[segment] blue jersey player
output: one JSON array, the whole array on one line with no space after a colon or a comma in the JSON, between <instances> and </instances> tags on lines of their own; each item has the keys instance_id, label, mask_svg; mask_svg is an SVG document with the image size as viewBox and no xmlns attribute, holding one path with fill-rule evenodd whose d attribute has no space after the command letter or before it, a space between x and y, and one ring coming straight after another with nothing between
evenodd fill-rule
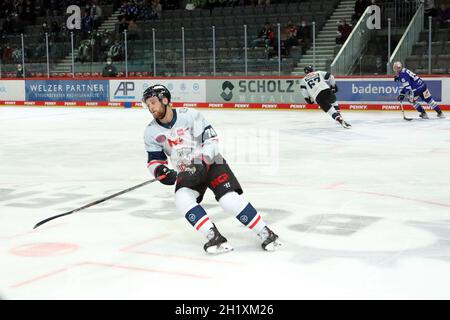
<instances>
[{"instance_id":1,"label":"blue jersey player","mask_svg":"<svg viewBox=\"0 0 450 320\"><path fill-rule=\"evenodd\" d=\"M428 119L428 116L424 109L418 102L419 96L423 102L424 100L432 109L436 111L439 118L444 118L444 114L431 95L430 91L428 90L425 82L418 76L414 73L408 69L402 66L401 62L398 61L394 63L393 68L394 72L396 73L395 80L401 82L403 86L398 97L398 101L403 101L406 95L409 95L409 100L413 105L416 110L420 113L420 117L424 119Z\"/></svg>"}]
</instances>

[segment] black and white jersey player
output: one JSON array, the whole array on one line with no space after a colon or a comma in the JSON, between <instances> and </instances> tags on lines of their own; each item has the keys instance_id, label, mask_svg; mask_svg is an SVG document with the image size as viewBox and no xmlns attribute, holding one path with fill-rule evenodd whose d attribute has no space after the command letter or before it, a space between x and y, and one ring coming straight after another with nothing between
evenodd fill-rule
<instances>
[{"instance_id":1,"label":"black and white jersey player","mask_svg":"<svg viewBox=\"0 0 450 320\"><path fill-rule=\"evenodd\" d=\"M324 112L328 113L334 119L345 128L349 128L352 126L345 121L340 113L340 109L336 99L336 93L338 89L333 75L327 72L321 71L314 71L311 65L304 68L305 76L301 81L300 86L301 92L307 103L312 104L315 100Z\"/></svg>"},{"instance_id":2,"label":"black and white jersey player","mask_svg":"<svg viewBox=\"0 0 450 320\"><path fill-rule=\"evenodd\" d=\"M226 238L222 236L211 220L204 208L200 205L207 188L211 189L223 210L235 216L239 221L257 234L261 240L263 249L271 252L282 244L275 233L269 229L261 215L242 195L243 191L238 181L226 161L219 152L217 135L210 123L197 110L188 108L174 109L171 104L171 94L165 86L157 84L147 88L143 95L143 102L155 119L146 127L144 137L146 150L148 154L148 169L160 182L166 185L175 185L175 203L178 214L183 215L194 228L206 237L208 241L204 246L205 251L212 254L225 252L233 250ZM168 157L175 169L168 169Z\"/></svg>"}]
</instances>

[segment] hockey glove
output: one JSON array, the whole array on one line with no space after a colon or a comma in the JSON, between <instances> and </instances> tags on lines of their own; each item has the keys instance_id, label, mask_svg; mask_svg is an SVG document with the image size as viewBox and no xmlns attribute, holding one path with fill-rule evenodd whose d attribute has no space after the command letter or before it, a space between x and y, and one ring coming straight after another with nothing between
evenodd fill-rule
<instances>
[{"instance_id":1,"label":"hockey glove","mask_svg":"<svg viewBox=\"0 0 450 320\"><path fill-rule=\"evenodd\" d=\"M314 102L312 98L308 97L306 97L305 100L308 104L313 104Z\"/></svg>"},{"instance_id":2,"label":"hockey glove","mask_svg":"<svg viewBox=\"0 0 450 320\"><path fill-rule=\"evenodd\" d=\"M335 86L331 86L331 89L333 93L334 93L338 92L338 88L337 85L333 85Z\"/></svg>"},{"instance_id":3,"label":"hockey glove","mask_svg":"<svg viewBox=\"0 0 450 320\"><path fill-rule=\"evenodd\" d=\"M403 93L398 96L398 101L403 101L405 97L405 93L404 95Z\"/></svg>"},{"instance_id":4,"label":"hockey glove","mask_svg":"<svg viewBox=\"0 0 450 320\"><path fill-rule=\"evenodd\" d=\"M175 184L177 176L177 172L175 170L171 169L164 165L161 165L156 168L155 172L155 176L157 180L166 185L171 185Z\"/></svg>"}]
</instances>

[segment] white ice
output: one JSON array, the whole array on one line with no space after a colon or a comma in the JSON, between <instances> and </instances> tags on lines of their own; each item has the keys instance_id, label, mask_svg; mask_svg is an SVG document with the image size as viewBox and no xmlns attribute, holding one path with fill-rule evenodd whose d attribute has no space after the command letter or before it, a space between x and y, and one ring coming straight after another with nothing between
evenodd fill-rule
<instances>
[{"instance_id":1,"label":"white ice","mask_svg":"<svg viewBox=\"0 0 450 320\"><path fill-rule=\"evenodd\" d=\"M203 204L217 226L235 248L234 252L212 257L202 252L205 239L174 211L173 188L154 183L93 207L50 222L33 231L34 224L47 217L76 208L149 179L143 142L143 131L151 116L145 109L93 109L0 107L0 295L5 299L450 299L450 119L435 119L434 111L429 111L431 119L406 122L398 111L378 112L343 112L344 118L354 126L349 131L334 123L328 115L320 111L201 110L219 134L224 154L244 189L244 195L262 214L266 221L285 243L285 247L273 253L263 251L256 236L232 217L221 211L209 190ZM407 111L408 116L416 117L415 111Z\"/></svg>"}]
</instances>

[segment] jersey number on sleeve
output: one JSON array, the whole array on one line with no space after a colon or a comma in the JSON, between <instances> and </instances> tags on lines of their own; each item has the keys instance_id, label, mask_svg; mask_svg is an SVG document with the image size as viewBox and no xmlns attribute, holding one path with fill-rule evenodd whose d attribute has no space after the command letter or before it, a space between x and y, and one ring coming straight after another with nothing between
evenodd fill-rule
<instances>
[{"instance_id":1,"label":"jersey number on sleeve","mask_svg":"<svg viewBox=\"0 0 450 320\"><path fill-rule=\"evenodd\" d=\"M307 83L311 90L315 85L316 83L317 81L317 83L320 82L320 76L318 75L313 78L307 81Z\"/></svg>"}]
</instances>

